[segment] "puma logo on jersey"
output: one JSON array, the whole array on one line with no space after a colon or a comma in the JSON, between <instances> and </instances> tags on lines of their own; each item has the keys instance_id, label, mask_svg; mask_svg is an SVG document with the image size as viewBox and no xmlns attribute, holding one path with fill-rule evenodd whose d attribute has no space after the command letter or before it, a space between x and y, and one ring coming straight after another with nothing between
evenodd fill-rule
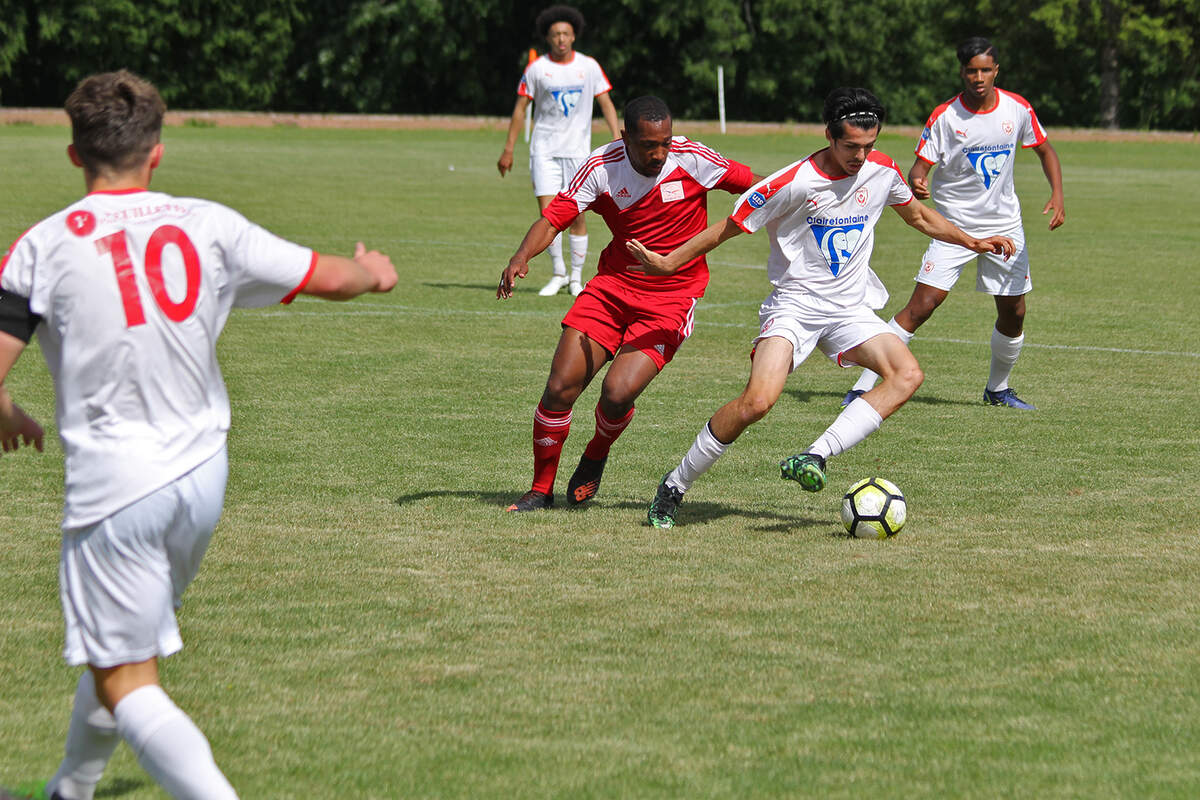
<instances>
[{"instance_id":1,"label":"puma logo on jersey","mask_svg":"<svg viewBox=\"0 0 1200 800\"><path fill-rule=\"evenodd\" d=\"M955 129L955 133L960 136L965 137L968 135L966 130L965 129L959 130L961 129Z\"/></svg>"}]
</instances>

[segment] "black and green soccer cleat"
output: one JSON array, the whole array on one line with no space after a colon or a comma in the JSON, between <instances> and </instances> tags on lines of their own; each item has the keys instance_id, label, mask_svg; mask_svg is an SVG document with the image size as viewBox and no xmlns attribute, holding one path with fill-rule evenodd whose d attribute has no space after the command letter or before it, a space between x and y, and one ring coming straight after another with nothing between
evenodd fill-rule
<instances>
[{"instance_id":1,"label":"black and green soccer cleat","mask_svg":"<svg viewBox=\"0 0 1200 800\"><path fill-rule=\"evenodd\" d=\"M648 524L656 528L669 529L674 526L676 513L683 499L683 492L667 485L665 475L657 490L656 495L647 513Z\"/></svg>"},{"instance_id":2,"label":"black and green soccer cleat","mask_svg":"<svg viewBox=\"0 0 1200 800\"><path fill-rule=\"evenodd\" d=\"M817 492L823 489L826 483L825 466L825 459L818 455L810 453L804 453L791 456L780 462L781 478L798 482L804 490L811 492Z\"/></svg>"}]
</instances>

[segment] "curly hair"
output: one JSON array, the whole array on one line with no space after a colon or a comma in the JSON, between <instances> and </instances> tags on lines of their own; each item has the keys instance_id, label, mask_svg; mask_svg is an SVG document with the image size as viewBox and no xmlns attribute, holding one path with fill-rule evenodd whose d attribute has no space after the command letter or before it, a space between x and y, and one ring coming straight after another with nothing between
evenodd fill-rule
<instances>
[{"instance_id":1,"label":"curly hair","mask_svg":"<svg viewBox=\"0 0 1200 800\"><path fill-rule=\"evenodd\" d=\"M572 26L574 36L579 37L584 29L585 21L582 13L573 7L565 5L555 5L545 9L537 16L535 25L540 37L544 38L548 35L550 27L559 22L566 22Z\"/></svg>"},{"instance_id":2,"label":"curly hair","mask_svg":"<svg viewBox=\"0 0 1200 800\"><path fill-rule=\"evenodd\" d=\"M865 88L840 87L832 91L827 97L824 104L823 118L833 139L842 139L847 124L863 130L868 130L882 125L886 115L886 110L876 96Z\"/></svg>"}]
</instances>

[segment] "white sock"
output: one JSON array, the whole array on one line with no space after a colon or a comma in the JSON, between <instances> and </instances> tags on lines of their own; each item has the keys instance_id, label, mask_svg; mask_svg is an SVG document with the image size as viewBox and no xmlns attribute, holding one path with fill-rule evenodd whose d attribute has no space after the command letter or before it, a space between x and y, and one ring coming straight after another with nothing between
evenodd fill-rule
<instances>
[{"instance_id":1,"label":"white sock","mask_svg":"<svg viewBox=\"0 0 1200 800\"><path fill-rule=\"evenodd\" d=\"M853 387L854 390L859 390L863 392L869 391L874 387L880 376L871 370L864 368L860 377ZM906 345L910 343L915 334L906 330L899 325L893 317L888 324L891 329Z\"/></svg>"},{"instance_id":2,"label":"white sock","mask_svg":"<svg viewBox=\"0 0 1200 800\"><path fill-rule=\"evenodd\" d=\"M67 735L64 758L55 774L46 785L46 796L56 793L66 800L92 800L96 786L120 739L115 719L100 702L97 696L92 672L85 669L78 682Z\"/></svg>"},{"instance_id":3,"label":"white sock","mask_svg":"<svg viewBox=\"0 0 1200 800\"><path fill-rule=\"evenodd\" d=\"M666 478L667 485L685 493L695 480L703 474L716 462L729 446L716 438L707 422L679 465Z\"/></svg>"},{"instance_id":4,"label":"white sock","mask_svg":"<svg viewBox=\"0 0 1200 800\"><path fill-rule=\"evenodd\" d=\"M551 260L553 272L555 276L566 277L566 270L562 252L562 235L560 231L555 237L547 250Z\"/></svg>"},{"instance_id":5,"label":"white sock","mask_svg":"<svg viewBox=\"0 0 1200 800\"><path fill-rule=\"evenodd\" d=\"M577 235L569 234L569 244L571 256L571 263L570 280L575 281L581 281L582 271L587 256L588 242L588 235Z\"/></svg>"},{"instance_id":6,"label":"white sock","mask_svg":"<svg viewBox=\"0 0 1200 800\"><path fill-rule=\"evenodd\" d=\"M1008 388L1008 381L1023 345L1024 335L1013 338L1007 337L994 328L991 338L991 358L989 379L986 388L990 391L996 392Z\"/></svg>"},{"instance_id":7,"label":"white sock","mask_svg":"<svg viewBox=\"0 0 1200 800\"><path fill-rule=\"evenodd\" d=\"M140 765L176 800L236 800L237 795L214 761L210 745L202 732L186 714L174 704L160 686L150 685L138 688L121 699L113 712L120 735L132 748Z\"/></svg>"},{"instance_id":8,"label":"white sock","mask_svg":"<svg viewBox=\"0 0 1200 800\"><path fill-rule=\"evenodd\" d=\"M817 440L808 448L807 452L819 455L826 459L841 454L860 442L880 427L883 417L863 398L859 397L852 401Z\"/></svg>"}]
</instances>

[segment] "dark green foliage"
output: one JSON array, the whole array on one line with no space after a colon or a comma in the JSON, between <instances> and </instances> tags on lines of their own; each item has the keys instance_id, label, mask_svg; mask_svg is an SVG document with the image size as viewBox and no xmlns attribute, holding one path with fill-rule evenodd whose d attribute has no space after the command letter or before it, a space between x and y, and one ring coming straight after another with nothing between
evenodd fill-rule
<instances>
[{"instance_id":1,"label":"dark green foliage","mask_svg":"<svg viewBox=\"0 0 1200 800\"><path fill-rule=\"evenodd\" d=\"M969 0L882 0L842 4L805 0L698 0L680 5L645 0L577 0L589 23L575 46L600 60L613 83L617 106L642 93L661 94L680 117L716 118L716 67L724 67L728 116L732 119L818 121L823 96L837 85L867 85L885 101L892 122L915 124L959 89L953 46L968 35L988 35L1001 49L1000 85L1028 97L1048 125L1200 129L1200 65L1194 31L1200 28L1200 0ZM156 80L171 107L507 115L528 48L540 46L533 19L548 0L248 0L244 2L186 0L0 1L0 98L8 105L58 105L80 76L103 69L125 66Z\"/></svg>"}]
</instances>

